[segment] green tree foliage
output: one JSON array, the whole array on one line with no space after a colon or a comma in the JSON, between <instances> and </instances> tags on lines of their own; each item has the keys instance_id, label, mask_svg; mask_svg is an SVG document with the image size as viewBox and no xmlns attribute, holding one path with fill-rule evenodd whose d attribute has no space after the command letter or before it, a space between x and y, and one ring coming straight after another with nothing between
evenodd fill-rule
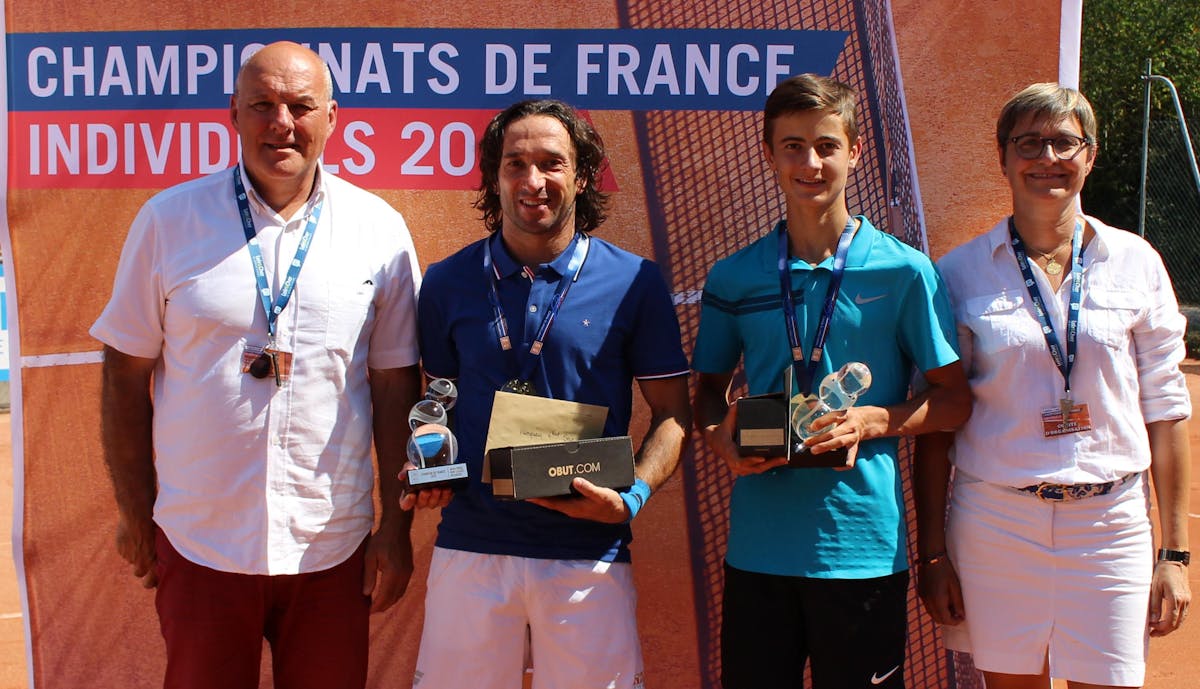
<instances>
[{"instance_id":1,"label":"green tree foliage","mask_svg":"<svg viewBox=\"0 0 1200 689\"><path fill-rule=\"evenodd\" d=\"M1147 58L1153 60L1153 72L1169 77L1177 87L1194 141L1200 125L1200 3L1196 0L1084 0L1080 88L1094 105L1098 119L1100 155L1083 193L1083 206L1088 212L1116 226L1137 229L1144 88L1142 78ZM1165 86L1159 85L1152 89L1152 118L1165 116L1174 119L1174 109Z\"/></svg>"},{"instance_id":2,"label":"green tree foliage","mask_svg":"<svg viewBox=\"0 0 1200 689\"><path fill-rule=\"evenodd\" d=\"M1081 88L1095 107L1099 126L1099 158L1082 195L1085 211L1117 226L1132 230L1138 227L1145 83L1142 78L1147 59L1151 59L1153 73L1167 77L1176 85L1194 146L1200 147L1200 19L1200 0L1088 0L1084 1ZM1200 306L1200 194L1189 166L1173 102L1166 84L1154 81L1151 92L1145 236L1162 255L1180 302Z\"/></svg>"}]
</instances>

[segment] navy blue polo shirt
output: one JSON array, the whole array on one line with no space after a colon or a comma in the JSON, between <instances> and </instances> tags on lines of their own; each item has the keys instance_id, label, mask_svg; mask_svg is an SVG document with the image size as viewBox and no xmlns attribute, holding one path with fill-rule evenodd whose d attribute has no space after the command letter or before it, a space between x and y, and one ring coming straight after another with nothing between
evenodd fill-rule
<instances>
[{"instance_id":1,"label":"navy blue polo shirt","mask_svg":"<svg viewBox=\"0 0 1200 689\"><path fill-rule=\"evenodd\" d=\"M460 448L460 460L469 464L470 482L443 510L436 543L440 547L482 553L542 558L628 561L631 533L628 524L611 525L575 519L529 503L494 500L490 485L481 483L483 455L494 393L519 374L537 330L561 280L573 277L565 274L580 235L552 262L538 266L532 279L507 252L497 234L469 246L428 268L420 291L418 314L422 362L427 376L456 379L460 398L452 413ZM685 375L689 369L672 300L657 264L593 237L580 276L569 292L546 339L532 380L541 394L553 398L606 406L609 411L604 431L605 436L627 435L631 414L633 380ZM513 347L507 353L500 348L484 265L484 242L490 242L499 293Z\"/></svg>"}]
</instances>

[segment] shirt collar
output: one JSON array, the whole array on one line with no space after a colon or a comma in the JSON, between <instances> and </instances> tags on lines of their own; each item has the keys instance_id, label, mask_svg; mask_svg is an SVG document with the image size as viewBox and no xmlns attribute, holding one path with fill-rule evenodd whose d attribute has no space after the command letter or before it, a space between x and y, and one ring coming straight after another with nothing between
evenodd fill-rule
<instances>
[{"instance_id":1,"label":"shirt collar","mask_svg":"<svg viewBox=\"0 0 1200 689\"><path fill-rule=\"evenodd\" d=\"M1008 218L1004 217L986 236L989 253L994 259L1002 249L1007 249L1007 253L1011 256L1013 253L1011 247L1011 240L1008 231Z\"/></svg>"},{"instance_id":2,"label":"shirt collar","mask_svg":"<svg viewBox=\"0 0 1200 689\"><path fill-rule=\"evenodd\" d=\"M861 215L854 216L860 224L852 240L847 256L846 268L859 268L866 265L871 249L880 231L874 227L866 217ZM778 259L775 241L762 242L765 248L762 254L764 270L770 273L776 273ZM833 264L832 254L814 267L803 261L792 260L790 264L792 270L811 270L819 267L831 272ZM780 227L778 222L773 227L771 235Z\"/></svg>"},{"instance_id":3,"label":"shirt collar","mask_svg":"<svg viewBox=\"0 0 1200 689\"><path fill-rule=\"evenodd\" d=\"M1097 219L1085 215L1081 215L1087 226L1091 227L1094 232L1094 238L1088 244L1084 254L1084 258L1093 260L1107 258L1109 254L1106 238L1110 229ZM1015 260L1015 253L1012 248L1011 240L1008 229L1008 216L1005 216L987 235L989 254L995 260L1002 249L1007 253L1006 260L1010 258Z\"/></svg>"},{"instance_id":4,"label":"shirt collar","mask_svg":"<svg viewBox=\"0 0 1200 689\"><path fill-rule=\"evenodd\" d=\"M1092 228L1094 232L1094 236L1092 240L1087 246L1085 257L1089 256L1094 260L1108 258L1110 251L1107 240L1113 230L1100 221L1089 216L1083 215L1082 216L1086 224Z\"/></svg>"},{"instance_id":5,"label":"shirt collar","mask_svg":"<svg viewBox=\"0 0 1200 689\"><path fill-rule=\"evenodd\" d=\"M325 177L322 164L318 162L313 186L309 196L304 205L292 218L283 218L263 200L247 175L244 164L239 164L238 169L253 211L268 218L277 219L286 229L297 220L307 218L314 208L323 201L327 193Z\"/></svg>"},{"instance_id":6,"label":"shirt collar","mask_svg":"<svg viewBox=\"0 0 1200 689\"><path fill-rule=\"evenodd\" d=\"M522 271L524 266L518 262L510 255L501 239L499 229L486 241L491 242L491 250L494 268L498 279L504 279ZM566 274L569 265L576 246L582 235L577 231L568 246L554 259L550 262L542 265L561 276Z\"/></svg>"}]
</instances>

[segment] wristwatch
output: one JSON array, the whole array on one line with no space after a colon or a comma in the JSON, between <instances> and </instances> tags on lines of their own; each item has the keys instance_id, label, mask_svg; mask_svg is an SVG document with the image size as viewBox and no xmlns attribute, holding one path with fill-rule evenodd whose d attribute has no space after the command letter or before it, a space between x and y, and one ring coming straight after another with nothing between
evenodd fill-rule
<instances>
[{"instance_id":1,"label":"wristwatch","mask_svg":"<svg viewBox=\"0 0 1200 689\"><path fill-rule=\"evenodd\" d=\"M1186 567L1190 564L1190 551L1174 550L1162 548L1157 551L1157 561L1177 562Z\"/></svg>"}]
</instances>

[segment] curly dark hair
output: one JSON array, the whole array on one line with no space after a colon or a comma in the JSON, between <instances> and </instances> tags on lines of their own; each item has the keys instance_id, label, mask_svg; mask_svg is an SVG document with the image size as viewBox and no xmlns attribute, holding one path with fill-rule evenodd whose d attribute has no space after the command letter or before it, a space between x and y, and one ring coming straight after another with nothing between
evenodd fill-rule
<instances>
[{"instance_id":1,"label":"curly dark hair","mask_svg":"<svg viewBox=\"0 0 1200 689\"><path fill-rule=\"evenodd\" d=\"M608 195L599 190L598 185L607 163L603 142L598 132L574 108L560 101L545 99L517 102L499 113L489 123L480 142L480 161L481 181L474 207L482 211L484 224L489 233L500 229L502 224L502 209L498 190L499 172L503 151L503 141L508 126L518 120L532 116L548 116L557 119L566 129L574 147L576 176L586 184L576 198L575 213L576 230L587 233L594 232L605 220Z\"/></svg>"}]
</instances>

